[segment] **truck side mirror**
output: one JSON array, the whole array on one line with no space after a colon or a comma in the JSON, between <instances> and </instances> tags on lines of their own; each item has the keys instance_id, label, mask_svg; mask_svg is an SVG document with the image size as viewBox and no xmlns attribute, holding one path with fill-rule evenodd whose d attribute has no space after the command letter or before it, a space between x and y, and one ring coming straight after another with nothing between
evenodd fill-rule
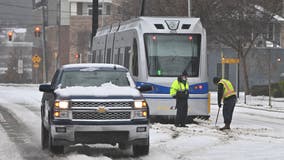
<instances>
[{"instance_id":1,"label":"truck side mirror","mask_svg":"<svg viewBox=\"0 0 284 160\"><path fill-rule=\"evenodd\" d=\"M137 89L141 92L143 92L152 91L153 89L152 85L142 85Z\"/></svg>"},{"instance_id":2,"label":"truck side mirror","mask_svg":"<svg viewBox=\"0 0 284 160\"><path fill-rule=\"evenodd\" d=\"M53 90L50 84L41 84L39 87L39 91L44 92L53 92Z\"/></svg>"}]
</instances>

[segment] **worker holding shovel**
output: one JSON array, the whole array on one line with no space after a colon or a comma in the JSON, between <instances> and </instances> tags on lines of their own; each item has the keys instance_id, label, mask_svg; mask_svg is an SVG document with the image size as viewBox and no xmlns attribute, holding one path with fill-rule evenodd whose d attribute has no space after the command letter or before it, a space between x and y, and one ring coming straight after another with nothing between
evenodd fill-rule
<instances>
[{"instance_id":1,"label":"worker holding shovel","mask_svg":"<svg viewBox=\"0 0 284 160\"><path fill-rule=\"evenodd\" d=\"M222 99L223 101L223 115L225 126L219 129L222 130L230 130L230 126L234 109L236 102L236 94L234 90L234 88L232 84L229 80L223 79L216 77L215 76L213 80L214 84L218 85L218 108L219 106L218 113L217 117L218 119L219 111L222 105L221 104ZM216 118L216 122L215 122L216 124L217 120Z\"/></svg>"}]
</instances>

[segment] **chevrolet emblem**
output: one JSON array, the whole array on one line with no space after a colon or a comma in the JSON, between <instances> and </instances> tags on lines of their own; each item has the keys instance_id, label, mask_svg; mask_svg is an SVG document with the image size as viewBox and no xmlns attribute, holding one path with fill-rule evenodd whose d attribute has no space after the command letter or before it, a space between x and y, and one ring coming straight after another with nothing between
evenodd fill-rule
<instances>
[{"instance_id":1,"label":"chevrolet emblem","mask_svg":"<svg viewBox=\"0 0 284 160\"><path fill-rule=\"evenodd\" d=\"M104 113L108 110L104 107L106 106L98 106L97 112L102 113Z\"/></svg>"}]
</instances>

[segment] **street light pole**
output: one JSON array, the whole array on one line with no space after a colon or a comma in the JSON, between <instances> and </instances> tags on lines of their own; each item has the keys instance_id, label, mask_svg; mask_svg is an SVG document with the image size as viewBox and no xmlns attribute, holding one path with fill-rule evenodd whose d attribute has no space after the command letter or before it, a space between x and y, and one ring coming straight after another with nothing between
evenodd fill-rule
<instances>
[{"instance_id":1,"label":"street light pole","mask_svg":"<svg viewBox=\"0 0 284 160\"><path fill-rule=\"evenodd\" d=\"M46 14L45 9L46 5L43 5L42 8L42 34L43 32L42 41L42 53L43 63L42 67L43 75L43 81L45 84L48 80L48 76L47 67L46 63L47 65L46 58L46 32L45 28L46 24Z\"/></svg>"},{"instance_id":2,"label":"street light pole","mask_svg":"<svg viewBox=\"0 0 284 160\"><path fill-rule=\"evenodd\" d=\"M268 73L269 72L268 74L270 75L268 75L269 77L269 83L268 87L269 93L269 104L268 104L270 108L272 108L271 101L271 64L272 66L271 61L271 49L269 49L269 67L268 65L269 69Z\"/></svg>"}]
</instances>

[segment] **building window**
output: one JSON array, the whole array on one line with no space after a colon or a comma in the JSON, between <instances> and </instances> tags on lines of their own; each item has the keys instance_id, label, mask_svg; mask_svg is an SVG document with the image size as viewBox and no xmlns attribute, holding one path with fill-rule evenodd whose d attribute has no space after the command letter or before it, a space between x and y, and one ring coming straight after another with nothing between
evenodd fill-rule
<instances>
[{"instance_id":1,"label":"building window","mask_svg":"<svg viewBox=\"0 0 284 160\"><path fill-rule=\"evenodd\" d=\"M102 15L103 11L102 3L99 3L98 12L99 15Z\"/></svg>"},{"instance_id":2,"label":"building window","mask_svg":"<svg viewBox=\"0 0 284 160\"><path fill-rule=\"evenodd\" d=\"M79 2L77 4L77 15L83 15L83 3Z\"/></svg>"},{"instance_id":3,"label":"building window","mask_svg":"<svg viewBox=\"0 0 284 160\"><path fill-rule=\"evenodd\" d=\"M110 15L111 13L111 5L109 4L105 4L105 15Z\"/></svg>"},{"instance_id":4,"label":"building window","mask_svg":"<svg viewBox=\"0 0 284 160\"><path fill-rule=\"evenodd\" d=\"M88 5L88 15L92 15L93 13L93 9L92 5Z\"/></svg>"}]
</instances>

